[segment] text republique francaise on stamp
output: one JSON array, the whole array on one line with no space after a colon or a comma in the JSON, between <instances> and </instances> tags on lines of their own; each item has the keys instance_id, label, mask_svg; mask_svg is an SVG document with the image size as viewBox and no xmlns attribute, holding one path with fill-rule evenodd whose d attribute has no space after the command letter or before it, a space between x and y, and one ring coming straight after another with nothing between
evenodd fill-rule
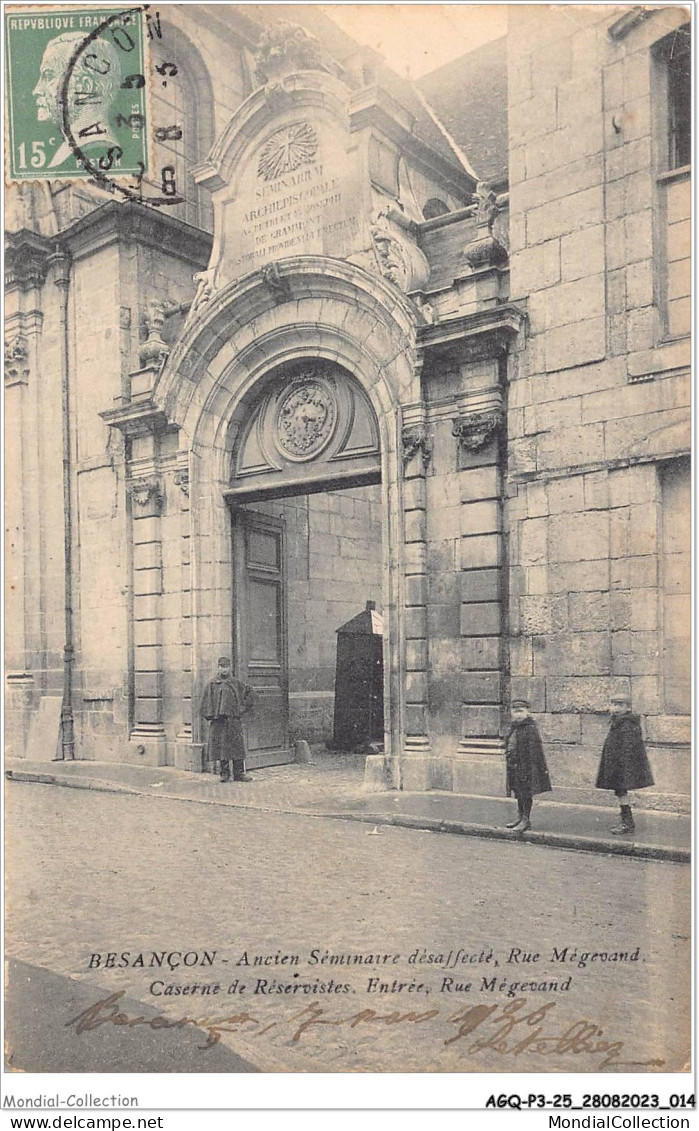
<instances>
[{"instance_id":1,"label":"text republique francaise on stamp","mask_svg":"<svg viewBox=\"0 0 699 1131\"><path fill-rule=\"evenodd\" d=\"M146 73L146 16L140 7L117 9L14 9L6 11L7 123L8 148L7 173L8 180L89 178L99 181L132 175L142 178L148 170L149 156Z\"/></svg>"}]
</instances>

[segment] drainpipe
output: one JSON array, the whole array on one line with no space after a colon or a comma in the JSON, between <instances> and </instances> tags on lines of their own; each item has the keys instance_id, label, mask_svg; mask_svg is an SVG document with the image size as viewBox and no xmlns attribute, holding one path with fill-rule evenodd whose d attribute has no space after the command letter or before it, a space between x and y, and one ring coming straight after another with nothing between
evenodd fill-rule
<instances>
[{"instance_id":1,"label":"drainpipe","mask_svg":"<svg viewBox=\"0 0 699 1131\"><path fill-rule=\"evenodd\" d=\"M62 473L64 528L64 626L63 691L61 713L61 732L62 760L74 760L74 722L72 696L72 680L74 656L73 635L72 548L71 463L70 428L69 365L68 310L70 278L70 262L68 254L60 248L48 261L56 267L55 285L59 288L60 296L61 388L62 406Z\"/></svg>"}]
</instances>

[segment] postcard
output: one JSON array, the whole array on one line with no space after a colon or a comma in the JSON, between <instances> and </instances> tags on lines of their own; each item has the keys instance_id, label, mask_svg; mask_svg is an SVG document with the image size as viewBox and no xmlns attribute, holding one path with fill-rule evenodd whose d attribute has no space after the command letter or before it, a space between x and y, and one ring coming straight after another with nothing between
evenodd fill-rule
<instances>
[{"instance_id":1,"label":"postcard","mask_svg":"<svg viewBox=\"0 0 699 1131\"><path fill-rule=\"evenodd\" d=\"M334 1073L338 1098L385 1074L421 1074L430 1100L452 1074L473 1107L547 1109L681 1120L695 1104L691 1082L690 329L691 11L682 5L274 4L201 3L91 6L81 2L4 7L5 153L5 1106L73 1112L132 1107L120 1074L159 1074L163 1111L186 1082L203 1110L231 1072L258 1107L294 1079Z\"/></svg>"}]
</instances>

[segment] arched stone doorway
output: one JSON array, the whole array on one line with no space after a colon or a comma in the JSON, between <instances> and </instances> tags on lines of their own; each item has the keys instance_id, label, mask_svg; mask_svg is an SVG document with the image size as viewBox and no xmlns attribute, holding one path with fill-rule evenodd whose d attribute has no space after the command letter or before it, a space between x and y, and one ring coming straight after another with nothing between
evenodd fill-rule
<instances>
[{"instance_id":1,"label":"arched stone doorway","mask_svg":"<svg viewBox=\"0 0 699 1131\"><path fill-rule=\"evenodd\" d=\"M406 596L406 571L413 578L424 569L424 536L413 531L424 508L420 436L421 423L420 368L415 348L417 320L415 309L389 285L359 267L336 260L306 257L284 261L274 288L257 272L231 284L194 312L157 381L153 400L179 438L178 464L187 464L190 615L187 696L192 706L190 723L177 738L201 751L202 733L196 705L219 652L230 650L236 632L231 602L234 579L231 504L310 483L313 488L380 482L382 527L386 749L389 777L405 745L426 745L426 705L415 701L426 682L414 668L406 674L403 613L409 599L412 617L420 613L415 584ZM293 434L304 414L293 391L295 377L299 388L313 381L325 394L334 380L333 406L313 405L316 423L302 423L300 439ZM287 439L272 434L259 446L260 430L283 419ZM306 441L312 458L303 458Z\"/></svg>"},{"instance_id":2,"label":"arched stone doorway","mask_svg":"<svg viewBox=\"0 0 699 1131\"><path fill-rule=\"evenodd\" d=\"M248 764L251 769L294 760L294 742L303 737L313 748L330 746L333 736L336 629L364 608L368 599L383 609L387 564L383 559L379 428L373 408L359 382L343 367L323 359L303 359L280 365L265 375L239 409L229 427L231 450L230 488L224 493L231 510L233 650L238 673L255 691L257 710L246 719ZM383 723L379 737L388 729Z\"/></svg>"}]
</instances>

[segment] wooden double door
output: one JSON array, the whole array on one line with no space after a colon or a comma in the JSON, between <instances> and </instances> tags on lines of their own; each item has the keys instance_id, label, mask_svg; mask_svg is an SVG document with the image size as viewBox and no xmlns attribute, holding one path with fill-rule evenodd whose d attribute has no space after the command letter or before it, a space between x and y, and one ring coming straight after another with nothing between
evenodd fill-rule
<instances>
[{"instance_id":1,"label":"wooden double door","mask_svg":"<svg viewBox=\"0 0 699 1131\"><path fill-rule=\"evenodd\" d=\"M255 710L246 717L247 768L251 769L292 762L295 756L290 748L289 733L287 634L285 595L285 574L284 529L281 520L248 510L236 509L233 513L233 541L234 587L233 597L235 664L239 677L253 688L255 695Z\"/></svg>"}]
</instances>

